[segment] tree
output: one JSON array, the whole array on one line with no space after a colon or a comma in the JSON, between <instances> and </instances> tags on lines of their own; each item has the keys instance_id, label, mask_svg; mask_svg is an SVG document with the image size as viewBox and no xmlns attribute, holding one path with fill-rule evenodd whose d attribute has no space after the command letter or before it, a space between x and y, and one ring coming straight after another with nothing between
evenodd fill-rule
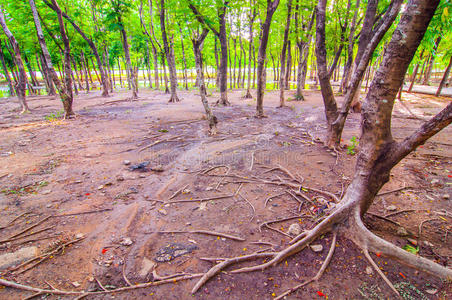
<instances>
[{"instance_id":1,"label":"tree","mask_svg":"<svg viewBox=\"0 0 452 300\"><path fill-rule=\"evenodd\" d=\"M316 49L317 65L319 73L318 76L321 88L327 119L327 136L324 143L330 148L339 147L342 133L348 113L352 104L352 101L357 93L369 61L372 54L387 31L397 16L403 0L393 0L387 10L379 25L375 28L369 41L366 40L366 46L361 55L354 62L358 64L354 71L349 85L348 86L346 95L340 111L338 109L331 86L330 79L330 75L327 68L325 41L325 16L323 16L323 26L320 25L321 21L317 19L317 30ZM374 2L369 2L368 10L373 10ZM363 29L369 30L365 26Z\"/></svg>"},{"instance_id":2,"label":"tree","mask_svg":"<svg viewBox=\"0 0 452 300\"><path fill-rule=\"evenodd\" d=\"M216 6L217 15L218 19L218 28L215 28L210 20L200 13L198 9L193 2L193 0L188 0L189 6L192 11L195 15L198 21L208 28L218 37L220 44L221 54L220 63L220 67L218 71L220 75L220 98L217 102L217 104L226 106L230 104L228 100L227 93L227 83L228 55L228 51L226 31L226 10L229 4L229 0L221 0Z\"/></svg>"},{"instance_id":3,"label":"tree","mask_svg":"<svg viewBox=\"0 0 452 300\"><path fill-rule=\"evenodd\" d=\"M280 91L280 103L279 107L283 107L285 104L285 99L284 94L286 77L285 76L286 71L285 69L286 65L286 56L288 40L289 31L291 18L292 5L292 1L288 0L287 5L287 17L284 32L283 44L281 52L281 68L280 85L279 83ZM290 49L289 47L289 51L290 53Z\"/></svg>"},{"instance_id":4,"label":"tree","mask_svg":"<svg viewBox=\"0 0 452 300\"><path fill-rule=\"evenodd\" d=\"M19 78L18 82L16 86L16 92L22 109L21 113L29 112L29 108L26 101L26 93L27 77L22 59L21 52L17 40L9 29L6 23L3 11L3 7L0 5L0 24L2 27L5 34L8 38L13 48L14 54L15 54L14 59L19 72ZM2 64L3 62L3 54L2 56Z\"/></svg>"},{"instance_id":5,"label":"tree","mask_svg":"<svg viewBox=\"0 0 452 300\"><path fill-rule=\"evenodd\" d=\"M168 40L165 23L165 17L166 19L165 10L165 0L160 0L160 23L165 54L167 61L169 69L170 77L171 92L171 96L168 102L176 102L180 101L177 95L177 78L175 60L173 51L172 46L169 45Z\"/></svg>"},{"instance_id":6,"label":"tree","mask_svg":"<svg viewBox=\"0 0 452 300\"><path fill-rule=\"evenodd\" d=\"M257 93L256 116L257 118L261 118L265 117L263 109L263 96L266 85L264 71L265 73L264 67L266 59L266 52L268 40L272 18L279 4L280 0L267 0L266 13L266 17L261 30L260 44L258 52L257 82Z\"/></svg>"},{"instance_id":7,"label":"tree","mask_svg":"<svg viewBox=\"0 0 452 300\"><path fill-rule=\"evenodd\" d=\"M255 0L250 0L250 7L254 8L250 9L249 16L249 48L248 67L247 88L246 94L243 98L248 99L252 98L251 91L250 93L251 85L251 74L252 70L251 68L252 56L253 58L252 52L254 52L253 44L254 42L253 38L254 38L253 24L257 14L257 9L256 11L255 4L256 6Z\"/></svg>"},{"instance_id":8,"label":"tree","mask_svg":"<svg viewBox=\"0 0 452 300\"><path fill-rule=\"evenodd\" d=\"M49 75L50 76L58 91L60 97L63 104L64 112L64 119L70 118L75 115L72 109L72 96L69 92L66 86L61 83L56 72L54 68L48 48L45 40L37 10L34 0L29 0L29 2L34 20L37 35L40 46L42 51L43 57L43 63L44 63Z\"/></svg>"},{"instance_id":9,"label":"tree","mask_svg":"<svg viewBox=\"0 0 452 300\"><path fill-rule=\"evenodd\" d=\"M111 3L112 9L109 14L108 18L111 20L116 19L112 24L112 28L116 29L120 31L121 37L124 53L127 71L127 76L129 84L132 89L132 100L137 99L138 97L138 88L136 76L134 69L133 71L130 55L129 45L127 35L124 24L123 19L123 15L129 11L130 5L128 2L121 0L112 0Z\"/></svg>"},{"instance_id":10,"label":"tree","mask_svg":"<svg viewBox=\"0 0 452 300\"><path fill-rule=\"evenodd\" d=\"M87 43L91 49L92 52L96 60L99 70L101 78L101 83L103 88L102 92L102 96L107 97L109 96L109 83L107 78L106 73L99 55L98 50L94 43L85 33L66 13L62 12L62 16L67 20ZM45 4L55 11L58 9L46 0L42 0Z\"/></svg>"}]
</instances>

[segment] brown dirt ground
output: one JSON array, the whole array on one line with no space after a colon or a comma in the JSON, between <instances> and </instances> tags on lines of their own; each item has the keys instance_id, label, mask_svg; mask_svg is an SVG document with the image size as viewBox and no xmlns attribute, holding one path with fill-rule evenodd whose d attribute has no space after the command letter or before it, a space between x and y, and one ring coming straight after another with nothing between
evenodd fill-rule
<instances>
[{"instance_id":1,"label":"brown dirt ground","mask_svg":"<svg viewBox=\"0 0 452 300\"><path fill-rule=\"evenodd\" d=\"M32 230L49 229L37 234L0 245L0 254L14 251L26 245L36 245L43 253L60 241L68 241L81 232L86 238L22 274L4 271L3 278L34 286L46 287L46 281L60 289L98 289L93 278L108 286L125 286L121 271L125 260L125 273L133 284L152 280L145 263L153 262L157 251L169 243L195 244L199 249L168 262L154 263L160 276L181 272L194 273L207 271L212 265L199 257L232 257L268 248L250 242L265 241L273 243L276 251L286 247L290 238L272 230L259 230L259 224L265 221L297 215L298 204L288 193L276 198L264 207L265 198L285 192L283 187L261 184L244 184L240 192L256 209L254 217L250 205L240 196L217 200L163 205L151 199L166 200L183 186L188 185L186 193L177 195L173 200L204 198L233 193L239 185L233 178L227 178L215 189L222 177L208 176L193 172L217 165L229 165L231 174L273 179L285 174L276 171L265 173L266 167L280 164L305 180L305 185L329 191L339 196L352 177L356 158L342 149L338 158L331 152L304 134L309 132L314 138L322 138L325 131L323 105L318 91L306 91L306 102L288 101L288 108L276 109L278 92L268 92L265 97L266 119L254 119L255 100L242 100L243 91L232 91L228 94L233 106L213 108L219 120L219 135L208 137L201 104L196 91L179 92L183 102L167 104L168 96L162 92L142 89L138 101L128 101L128 91L116 92L111 98L102 98L97 91L77 96L74 103L77 118L65 121L55 117L61 108L59 99L43 96L28 98L33 114L18 115L16 99L0 99L0 227L24 212L32 212L1 231L2 240L50 215L54 216ZM444 195L451 195L452 146L452 129L448 127L397 165L383 191L409 186L407 190L378 197L370 210L372 214L387 215L389 206L396 206L396 211L413 210L389 218L403 226L414 239L418 239L421 255L450 266L452 253L451 219L452 203ZM332 238L329 234L314 243L325 246L319 254L307 248L278 266L264 271L236 275L223 273L213 278L193 296L189 293L196 279L112 295L95 296L89 299L269 299L315 274L326 256ZM290 295L287 299L322 299L316 292L320 291L330 299L386 299L395 297L379 276L365 273L369 264L362 253L348 240L339 237L334 257L322 278ZM405 299L446 299L452 296L450 284L387 259L373 256L393 283L409 282ZM421 118L427 118L441 110L451 99L405 93L403 103L396 102L392 126L394 139L401 140L421 124L406 108ZM402 247L408 243L397 225L366 215L365 222L374 232ZM323 212L305 203L301 212L312 216L274 224L275 228L285 232L294 221L307 230ZM233 234L245 238L244 242L197 234L155 234L160 230L190 230L201 229ZM348 119L343 139L348 145L352 136L359 136L359 114L353 114ZM124 159L134 164L150 160L150 167L163 167L163 172L132 172L123 164ZM4 287L0 292L0 299L18 299L32 294ZM125 236L133 239L133 245L124 246L119 243ZM140 151L144 147L157 141L181 136ZM225 174L227 168L218 168L208 174ZM421 237L417 238L420 223L426 220ZM309 193L321 207L319 194ZM425 292L432 286L439 291L434 295ZM85 214L77 213L110 208L110 210ZM219 95L215 93L209 98L213 104ZM258 264L262 260L247 262L242 265ZM250 168L253 152L255 164ZM75 288L73 282L81 283Z\"/></svg>"}]
</instances>

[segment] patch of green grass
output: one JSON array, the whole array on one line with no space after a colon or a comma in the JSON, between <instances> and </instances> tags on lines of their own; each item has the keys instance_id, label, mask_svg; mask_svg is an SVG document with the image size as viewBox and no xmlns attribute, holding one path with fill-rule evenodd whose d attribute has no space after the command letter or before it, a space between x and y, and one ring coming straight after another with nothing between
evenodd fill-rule
<instances>
[{"instance_id":1,"label":"patch of green grass","mask_svg":"<svg viewBox=\"0 0 452 300\"><path fill-rule=\"evenodd\" d=\"M64 112L65 111L62 110L58 111L54 113L48 114L50 115L45 116L45 120L49 121L50 122L55 121L62 118L64 114Z\"/></svg>"},{"instance_id":2,"label":"patch of green grass","mask_svg":"<svg viewBox=\"0 0 452 300\"><path fill-rule=\"evenodd\" d=\"M351 155L355 155L356 153L356 147L358 146L359 142L356 137L357 136L353 136L350 140L351 144L347 146L347 154Z\"/></svg>"},{"instance_id":3,"label":"patch of green grass","mask_svg":"<svg viewBox=\"0 0 452 300\"><path fill-rule=\"evenodd\" d=\"M395 289L400 293L401 297L405 300L426 300L428 299L425 294L418 289L413 285L409 282L403 281L394 284Z\"/></svg>"}]
</instances>

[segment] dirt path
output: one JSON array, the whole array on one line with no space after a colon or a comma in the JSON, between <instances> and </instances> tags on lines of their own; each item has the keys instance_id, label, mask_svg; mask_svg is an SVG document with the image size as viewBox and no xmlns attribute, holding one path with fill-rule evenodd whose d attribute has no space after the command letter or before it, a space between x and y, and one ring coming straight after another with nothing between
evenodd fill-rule
<instances>
[{"instance_id":1,"label":"dirt path","mask_svg":"<svg viewBox=\"0 0 452 300\"><path fill-rule=\"evenodd\" d=\"M207 127L199 98L194 91L181 92L182 103L167 104L168 95L156 91L142 90L138 101L128 101L126 91L105 99L95 93L79 96L75 102L76 120L59 121L60 101L47 97L36 97L29 100L33 114L18 117L14 100L1 100L0 105L0 197L0 228L22 213L30 212L0 231L3 240L49 216L43 223L27 232L36 234L0 245L0 254L11 253L24 247L37 246L37 253L45 253L74 238L84 238L31 269L19 274L25 267L4 274L4 278L44 288L47 282L60 289L77 290L99 290L98 280L107 288L126 286L122 270L132 284L153 280L153 269L161 277L172 273L205 273L212 265L201 257L230 257L267 249L282 250L290 240L287 232L290 226L306 230L320 219L332 204L331 199L323 194L307 192L313 203L300 203L281 186L256 182L252 179L291 180L286 173L271 168L280 165L308 187L325 190L340 196L352 177L355 157L342 150L339 154L326 150L318 140L325 132L323 109L319 92L306 91L306 102L289 101L287 108L277 109L277 93L269 92L265 100L267 119L254 119L255 100L241 100L242 91L230 92L231 107L213 108L219 120L219 134L213 137L207 136ZM451 219L451 129L447 128L398 165L393 172L392 180L384 187L385 191L407 186L411 189L378 197L371 209L372 214L383 216L408 209L413 210L390 217L391 223L369 215L367 221L370 228L401 247L414 242L422 255L448 265L452 254ZM319 253L307 248L276 268L250 274L220 274L210 281L194 296L198 299L269 299L315 274L326 255L332 236L328 235L314 243L323 247ZM375 299L392 297L390 290L368 266L366 259L349 241L339 238L333 261L320 281L305 287L289 297L307 299L320 298L319 291L332 299ZM449 285L381 257L376 259L388 277L417 299L444 299L451 296ZM447 104L446 99L426 96L404 95L404 101L396 104L393 121L394 138L399 141L422 123L417 118L428 118ZM117 294L119 298L191 299L190 291L197 279ZM343 139L347 145L354 136L359 136L359 115L354 114L348 119ZM196 233L156 233L160 231L191 231L206 230L241 237L244 241ZM10 289L0 289L0 299L15 299L31 294ZM298 216L292 220L271 224L273 230L258 226L268 220ZM422 235L418 239L419 225L427 220L422 227ZM264 206L265 199L278 194ZM215 201L202 199L224 197ZM101 300L111 296L95 296Z\"/></svg>"}]
</instances>

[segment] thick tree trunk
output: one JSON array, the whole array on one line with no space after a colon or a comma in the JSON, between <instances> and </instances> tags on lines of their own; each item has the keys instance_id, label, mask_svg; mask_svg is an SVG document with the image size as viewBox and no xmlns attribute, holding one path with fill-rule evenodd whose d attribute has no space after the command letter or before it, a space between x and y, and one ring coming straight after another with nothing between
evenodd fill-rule
<instances>
[{"instance_id":1,"label":"thick tree trunk","mask_svg":"<svg viewBox=\"0 0 452 300\"><path fill-rule=\"evenodd\" d=\"M202 33L199 37L192 39L193 48L196 66L197 76L199 84L200 95L202 103L204 107L209 125L209 135L215 135L217 132L216 123L217 125L217 119L213 113L209 105L206 94L206 88L204 78L203 70L202 49L204 40L208 33L208 29L204 29Z\"/></svg>"},{"instance_id":2,"label":"thick tree trunk","mask_svg":"<svg viewBox=\"0 0 452 300\"><path fill-rule=\"evenodd\" d=\"M45 80L46 80L47 84L47 92L49 96L55 96L57 95L50 71L47 66L44 55L42 53L39 58L40 58L41 65Z\"/></svg>"},{"instance_id":3,"label":"thick tree trunk","mask_svg":"<svg viewBox=\"0 0 452 300\"><path fill-rule=\"evenodd\" d=\"M289 90L290 88L289 84L290 78L290 74L292 66L292 61L291 46L291 42L289 39L288 43L287 56L287 60L286 64L287 64L285 72L286 72L285 76L284 77L284 86L285 90Z\"/></svg>"},{"instance_id":4,"label":"thick tree trunk","mask_svg":"<svg viewBox=\"0 0 452 300\"><path fill-rule=\"evenodd\" d=\"M12 33L6 24L2 6L0 6L0 24L2 27L5 34L8 38L13 48L14 56L15 63L18 69L18 83L16 86L16 92L22 109L21 113L25 113L30 111L30 110L27 104L26 97L26 92L27 78L25 70L23 63L19 46L17 41Z\"/></svg>"},{"instance_id":5,"label":"thick tree trunk","mask_svg":"<svg viewBox=\"0 0 452 300\"><path fill-rule=\"evenodd\" d=\"M226 6L229 1L226 2L223 7L219 9L218 15L219 19L219 32L218 36L220 43L221 54L220 61L220 98L216 103L220 105L226 106L230 105L227 94L227 82L228 78L227 74L228 64L227 62L228 58L226 23L225 17L226 17Z\"/></svg>"},{"instance_id":6,"label":"thick tree trunk","mask_svg":"<svg viewBox=\"0 0 452 300\"><path fill-rule=\"evenodd\" d=\"M286 23L284 31L283 43L281 53L280 59L281 61L281 74L279 82L280 94L280 102L279 107L284 107L285 105L285 98L284 94L285 86L285 78L286 74L285 70L286 66L286 58L288 39L290 25L291 17L292 4L292 0L288 0L287 5L287 12Z\"/></svg>"},{"instance_id":7,"label":"thick tree trunk","mask_svg":"<svg viewBox=\"0 0 452 300\"><path fill-rule=\"evenodd\" d=\"M262 30L260 44L258 54L257 80L257 94L256 117L261 118L265 117L263 109L263 98L266 85L265 78L265 70L266 52L272 17L277 8L279 4L279 0L267 0L267 6L266 10L267 12L265 20L262 26Z\"/></svg>"},{"instance_id":8,"label":"thick tree trunk","mask_svg":"<svg viewBox=\"0 0 452 300\"><path fill-rule=\"evenodd\" d=\"M441 81L438 88L436 94L434 94L438 97L439 97L444 86L445 86L450 73L452 65L452 57L451 55L449 62L449 63L444 73Z\"/></svg>"},{"instance_id":9,"label":"thick tree trunk","mask_svg":"<svg viewBox=\"0 0 452 300\"><path fill-rule=\"evenodd\" d=\"M15 95L15 91L13 86L9 72L4 59L4 55L1 42L0 40L0 58L2 65L3 70L5 75L5 77L8 83L9 91L10 95L13 96Z\"/></svg>"}]
</instances>

